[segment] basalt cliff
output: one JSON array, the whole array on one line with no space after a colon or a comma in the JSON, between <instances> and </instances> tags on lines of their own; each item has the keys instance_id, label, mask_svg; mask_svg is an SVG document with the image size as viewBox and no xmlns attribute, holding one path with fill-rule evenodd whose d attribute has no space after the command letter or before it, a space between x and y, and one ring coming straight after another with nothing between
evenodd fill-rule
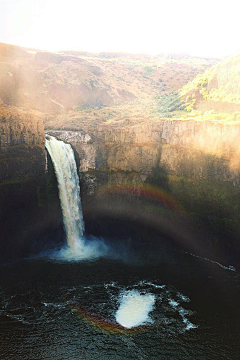
<instances>
[{"instance_id":1,"label":"basalt cliff","mask_svg":"<svg viewBox=\"0 0 240 360\"><path fill-rule=\"evenodd\" d=\"M0 112L0 197L1 240L0 242L1 252L1 258L13 258L26 255L30 252L44 248L44 242L50 234L57 234L62 227L61 214L53 169L46 169L47 155L45 149L45 137L43 121L42 117L35 113L7 106L1 105ZM51 243L51 235L49 240Z\"/></svg>"},{"instance_id":2,"label":"basalt cliff","mask_svg":"<svg viewBox=\"0 0 240 360\"><path fill-rule=\"evenodd\" d=\"M44 128L43 122L41 118L31 113L15 108L2 105L0 107L0 126L1 130L0 145L0 182L6 181L12 181L29 177L43 175L45 168L45 154L44 145L45 143Z\"/></svg>"}]
</instances>

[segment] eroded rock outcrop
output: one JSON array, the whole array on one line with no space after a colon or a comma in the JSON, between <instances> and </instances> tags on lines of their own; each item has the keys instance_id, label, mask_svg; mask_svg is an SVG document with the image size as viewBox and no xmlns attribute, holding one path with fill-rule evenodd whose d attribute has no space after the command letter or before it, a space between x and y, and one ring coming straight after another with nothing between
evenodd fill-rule
<instances>
[{"instance_id":1,"label":"eroded rock outcrop","mask_svg":"<svg viewBox=\"0 0 240 360\"><path fill-rule=\"evenodd\" d=\"M44 174L45 164L45 148L44 150L45 137L43 123L42 119L33 114L29 113L10 107L1 106L0 111L0 181L10 181L16 179L20 179L33 176L38 176Z\"/></svg>"}]
</instances>

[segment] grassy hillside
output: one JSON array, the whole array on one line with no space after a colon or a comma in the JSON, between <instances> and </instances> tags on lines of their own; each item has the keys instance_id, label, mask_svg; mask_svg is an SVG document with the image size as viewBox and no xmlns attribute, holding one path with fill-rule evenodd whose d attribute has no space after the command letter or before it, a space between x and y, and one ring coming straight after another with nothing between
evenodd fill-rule
<instances>
[{"instance_id":1,"label":"grassy hillside","mask_svg":"<svg viewBox=\"0 0 240 360\"><path fill-rule=\"evenodd\" d=\"M239 80L240 72L240 55L236 55L231 57L228 57L212 68L207 70L205 73L200 75L181 89L180 94L182 96L186 96L191 93L195 93L199 92L204 100L212 100L216 102L230 103L235 104L240 104L240 84Z\"/></svg>"},{"instance_id":2,"label":"grassy hillside","mask_svg":"<svg viewBox=\"0 0 240 360\"><path fill-rule=\"evenodd\" d=\"M176 117L186 119L209 120L213 120L223 122L235 123L240 121L240 84L239 80L240 76L240 54L225 58L225 59L211 68L206 70L203 74L198 75L196 78L189 82L178 91L169 95L161 97L157 99L157 114L161 113L168 117Z\"/></svg>"}]
</instances>

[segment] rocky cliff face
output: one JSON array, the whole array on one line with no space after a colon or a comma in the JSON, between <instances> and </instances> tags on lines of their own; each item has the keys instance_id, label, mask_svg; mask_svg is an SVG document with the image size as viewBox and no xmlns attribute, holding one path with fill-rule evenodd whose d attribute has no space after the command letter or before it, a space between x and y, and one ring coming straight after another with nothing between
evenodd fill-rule
<instances>
[{"instance_id":1,"label":"rocky cliff face","mask_svg":"<svg viewBox=\"0 0 240 360\"><path fill-rule=\"evenodd\" d=\"M28 177L41 175L45 169L45 152L44 148L45 138L43 123L42 119L32 114L10 107L1 106L0 113L0 182L5 181L19 180Z\"/></svg>"},{"instance_id":2,"label":"rocky cliff face","mask_svg":"<svg viewBox=\"0 0 240 360\"><path fill-rule=\"evenodd\" d=\"M48 249L57 237L61 241L63 234L61 209L59 203L56 179L49 158L48 165L48 171L46 174L46 167L45 136L42 118L32 113L29 113L13 108L1 106L0 129L0 220L1 224L0 247L0 259L5 259L26 256L37 251L42 251L46 245Z\"/></svg>"},{"instance_id":3,"label":"rocky cliff face","mask_svg":"<svg viewBox=\"0 0 240 360\"><path fill-rule=\"evenodd\" d=\"M56 137L72 144L79 154L80 160L80 172L85 172L92 170L111 172L123 172L143 174L147 176L157 166L164 165L172 175L206 178L210 176L227 180L238 181L238 175L240 168L239 160L240 148L239 142L240 130L240 125L233 126L218 124L212 122L165 120L126 127L102 125L88 133L83 131L76 132L72 131L66 131L50 132ZM214 168L210 168L213 162L215 163ZM213 171L212 175L208 172Z\"/></svg>"}]
</instances>

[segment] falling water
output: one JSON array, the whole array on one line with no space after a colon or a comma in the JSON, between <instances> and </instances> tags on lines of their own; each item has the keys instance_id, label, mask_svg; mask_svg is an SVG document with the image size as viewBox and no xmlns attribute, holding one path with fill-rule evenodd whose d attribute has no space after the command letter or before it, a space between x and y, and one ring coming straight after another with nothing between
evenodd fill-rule
<instances>
[{"instance_id":1,"label":"falling water","mask_svg":"<svg viewBox=\"0 0 240 360\"><path fill-rule=\"evenodd\" d=\"M109 249L103 240L92 237L86 239L84 235L84 223L81 204L79 180L73 151L70 144L67 144L51 136L47 135L46 140L46 147L51 157L54 166L58 184L60 201L62 210L64 224L67 240L67 247L64 247L58 251L51 253L51 257L66 261L79 261L89 259L94 259L106 256L109 254Z\"/></svg>"},{"instance_id":2,"label":"falling water","mask_svg":"<svg viewBox=\"0 0 240 360\"><path fill-rule=\"evenodd\" d=\"M58 182L59 194L63 217L64 226L65 228L68 246L73 252L79 247L81 238L83 237L84 231L84 224L80 196L80 190L79 181L73 149L72 149L70 144L67 144L51 136L47 135L46 140L46 147L51 157L55 170Z\"/></svg>"}]
</instances>

